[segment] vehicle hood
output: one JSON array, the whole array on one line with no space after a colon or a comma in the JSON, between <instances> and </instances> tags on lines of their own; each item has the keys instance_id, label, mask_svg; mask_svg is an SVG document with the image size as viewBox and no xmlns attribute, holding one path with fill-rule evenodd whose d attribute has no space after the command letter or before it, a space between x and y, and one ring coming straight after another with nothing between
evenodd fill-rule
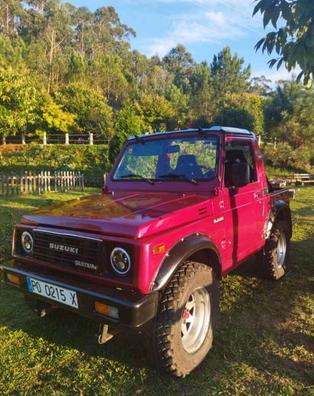
<instances>
[{"instance_id":1,"label":"vehicle hood","mask_svg":"<svg viewBox=\"0 0 314 396\"><path fill-rule=\"evenodd\" d=\"M107 235L117 235L137 239L191 222L208 215L212 212L209 197L202 195L189 193L185 194L179 193L157 192L152 193L142 192L121 192L113 195L107 194L94 195L41 209L30 215L25 215L21 223L40 226L58 227L68 229L74 229L80 231L95 232Z\"/></svg>"}]
</instances>

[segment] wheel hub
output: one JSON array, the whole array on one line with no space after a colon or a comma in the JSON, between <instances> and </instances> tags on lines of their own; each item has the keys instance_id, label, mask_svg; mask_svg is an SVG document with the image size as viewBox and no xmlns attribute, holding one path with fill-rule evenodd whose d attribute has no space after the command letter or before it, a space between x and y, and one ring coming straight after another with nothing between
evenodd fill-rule
<instances>
[{"instance_id":1,"label":"wheel hub","mask_svg":"<svg viewBox=\"0 0 314 396\"><path fill-rule=\"evenodd\" d=\"M282 232L278 240L277 249L277 262L279 267L282 267L285 261L287 246L286 238L284 234Z\"/></svg>"},{"instance_id":2,"label":"wheel hub","mask_svg":"<svg viewBox=\"0 0 314 396\"><path fill-rule=\"evenodd\" d=\"M210 322L210 299L208 291L204 288L199 288L190 295L183 310L181 322L181 338L184 349L189 353L193 353L197 351L203 343L207 334Z\"/></svg>"}]
</instances>

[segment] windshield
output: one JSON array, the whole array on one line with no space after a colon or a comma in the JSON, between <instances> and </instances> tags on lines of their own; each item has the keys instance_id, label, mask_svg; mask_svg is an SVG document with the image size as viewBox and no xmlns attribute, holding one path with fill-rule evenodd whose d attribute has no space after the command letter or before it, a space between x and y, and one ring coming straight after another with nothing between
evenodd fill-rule
<instances>
[{"instance_id":1,"label":"windshield","mask_svg":"<svg viewBox=\"0 0 314 396\"><path fill-rule=\"evenodd\" d=\"M147 140L131 143L126 148L122 158L113 175L113 180L139 180L151 182L165 180L186 180L194 182L213 179L217 173L217 165L218 139L214 136L195 136L197 137L166 138Z\"/></svg>"}]
</instances>

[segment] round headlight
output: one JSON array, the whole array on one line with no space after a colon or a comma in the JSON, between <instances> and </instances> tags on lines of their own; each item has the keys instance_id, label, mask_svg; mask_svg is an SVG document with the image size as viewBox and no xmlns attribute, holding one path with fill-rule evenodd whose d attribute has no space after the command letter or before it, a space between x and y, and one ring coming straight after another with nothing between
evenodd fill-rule
<instances>
[{"instance_id":1,"label":"round headlight","mask_svg":"<svg viewBox=\"0 0 314 396\"><path fill-rule=\"evenodd\" d=\"M33 249L33 238L31 234L29 232L25 231L24 231L21 236L21 242L23 250L28 254L32 253Z\"/></svg>"},{"instance_id":2,"label":"round headlight","mask_svg":"<svg viewBox=\"0 0 314 396\"><path fill-rule=\"evenodd\" d=\"M123 249L119 247L117 247L113 249L111 253L110 258L111 265L115 272L119 274L120 275L125 275L130 271L131 267L131 260L129 254Z\"/></svg>"}]
</instances>

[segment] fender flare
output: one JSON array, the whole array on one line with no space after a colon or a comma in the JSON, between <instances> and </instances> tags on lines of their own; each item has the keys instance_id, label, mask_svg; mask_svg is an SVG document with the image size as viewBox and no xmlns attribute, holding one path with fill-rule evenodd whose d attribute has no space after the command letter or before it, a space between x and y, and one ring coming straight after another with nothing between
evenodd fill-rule
<instances>
[{"instance_id":1,"label":"fender flare","mask_svg":"<svg viewBox=\"0 0 314 396\"><path fill-rule=\"evenodd\" d=\"M218 265L213 266L216 271L218 278L221 274L221 257L218 249L214 242L205 235L199 234L192 234L182 239L174 245L164 258L160 265L158 270L151 284L150 291L158 291L164 288L171 278L174 273L180 265L184 261L193 254L201 250L208 249L214 253L218 259Z\"/></svg>"},{"instance_id":2,"label":"fender flare","mask_svg":"<svg viewBox=\"0 0 314 396\"><path fill-rule=\"evenodd\" d=\"M292 234L292 226L291 211L289 205L285 201L280 199L275 202L272 207L267 221L265 227L265 239L268 239L270 235L271 231L272 228L276 220L279 218L287 220L289 227L289 239L291 238Z\"/></svg>"}]
</instances>

